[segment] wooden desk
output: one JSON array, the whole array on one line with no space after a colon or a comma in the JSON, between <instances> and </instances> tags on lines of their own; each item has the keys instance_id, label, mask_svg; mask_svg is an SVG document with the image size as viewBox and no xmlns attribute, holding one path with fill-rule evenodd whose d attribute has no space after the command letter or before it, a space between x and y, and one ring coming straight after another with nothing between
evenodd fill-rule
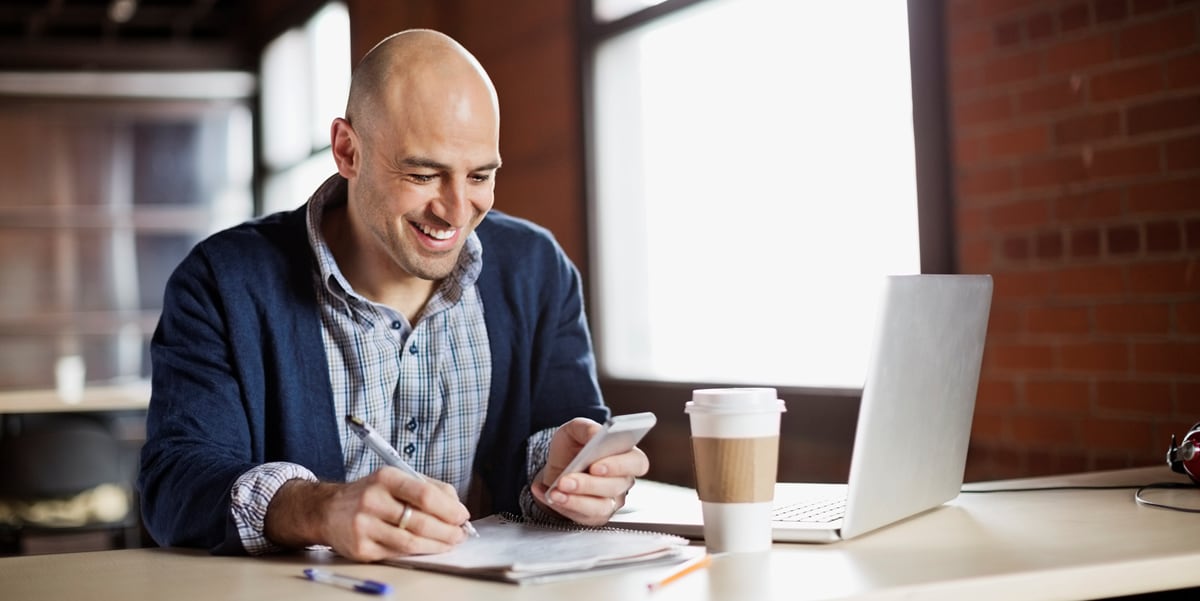
<instances>
[{"instance_id":1,"label":"wooden desk","mask_svg":"<svg viewBox=\"0 0 1200 601\"><path fill-rule=\"evenodd\" d=\"M0 559L0 596L9 601L190 599L370 599L363 595L305 581L299 575L307 565L334 564L340 572L391 583L395 599L479 600L670 600L937 599L1090 599L1200 586L1200 515L1136 506L1131 490L965 494L941 508L853 540L832 545L777 544L770 553L718 557L710 568L650 594L644 585L670 572L671 568L645 568L544 585L515 586L376 565L354 565L323 552L261 558L212 557L200 551L146 549ZM1187 480L1160 467L993 483L990 487L1125 484ZM1200 490L1155 491L1155 501L1200 507Z\"/></svg>"}]
</instances>

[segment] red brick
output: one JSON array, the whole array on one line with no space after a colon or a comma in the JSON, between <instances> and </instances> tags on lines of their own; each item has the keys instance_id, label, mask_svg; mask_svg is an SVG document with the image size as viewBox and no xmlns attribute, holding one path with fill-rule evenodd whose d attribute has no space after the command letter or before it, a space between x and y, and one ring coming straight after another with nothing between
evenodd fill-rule
<instances>
[{"instance_id":1,"label":"red brick","mask_svg":"<svg viewBox=\"0 0 1200 601\"><path fill-rule=\"evenodd\" d=\"M1152 430L1148 423L1136 422L1127 420L1101 419L1092 418L1085 421L1081 424L1082 443L1097 450L1123 450L1138 451L1148 448L1159 442L1152 435Z\"/></svg>"},{"instance_id":2,"label":"red brick","mask_svg":"<svg viewBox=\"0 0 1200 601\"><path fill-rule=\"evenodd\" d=\"M1026 23L1026 28L1027 34L1030 40L1038 40L1052 36L1055 32L1055 22L1052 13L1043 12L1030 16Z\"/></svg>"},{"instance_id":3,"label":"red brick","mask_svg":"<svg viewBox=\"0 0 1200 601\"><path fill-rule=\"evenodd\" d=\"M977 166L986 156L984 138L960 133L954 137L954 156L955 164L964 168L969 168Z\"/></svg>"},{"instance_id":4,"label":"red brick","mask_svg":"<svg viewBox=\"0 0 1200 601\"><path fill-rule=\"evenodd\" d=\"M1008 167L994 167L990 168L979 168L959 171L958 182L959 193L964 196L998 194L1009 191L1014 187L1014 179L1012 169Z\"/></svg>"},{"instance_id":5,"label":"red brick","mask_svg":"<svg viewBox=\"0 0 1200 601\"><path fill-rule=\"evenodd\" d=\"M1001 301L992 305L988 321L988 339L993 340L998 336L1002 336L1018 332L1023 330L1023 309L1007 306Z\"/></svg>"},{"instance_id":6,"label":"red brick","mask_svg":"<svg viewBox=\"0 0 1200 601\"><path fill-rule=\"evenodd\" d=\"M1185 225L1185 232L1186 246L1189 251L1200 250L1200 219L1189 219Z\"/></svg>"},{"instance_id":7,"label":"red brick","mask_svg":"<svg viewBox=\"0 0 1200 601\"><path fill-rule=\"evenodd\" d=\"M993 228L1000 229L1018 227L1023 228L1045 224L1050 220L1050 204L1047 200L1039 199L1030 201L1023 201L994 207L987 214L987 221Z\"/></svg>"},{"instance_id":8,"label":"red brick","mask_svg":"<svg viewBox=\"0 0 1200 601\"><path fill-rule=\"evenodd\" d=\"M1029 258L1030 254L1030 243L1028 237L1022 233L1004 238L1002 242L1002 255L1006 260L1015 261L1023 261Z\"/></svg>"},{"instance_id":9,"label":"red brick","mask_svg":"<svg viewBox=\"0 0 1200 601\"><path fill-rule=\"evenodd\" d=\"M1144 343L1135 343L1133 348L1134 360L1134 368L1137 373L1152 374L1170 374L1180 376L1195 376L1200 375L1200 343L1190 342L1146 342Z\"/></svg>"},{"instance_id":10,"label":"red brick","mask_svg":"<svg viewBox=\"0 0 1200 601\"><path fill-rule=\"evenodd\" d=\"M1137 15L1144 15L1149 13L1162 11L1170 5L1169 0L1133 0L1134 9L1133 12Z\"/></svg>"},{"instance_id":11,"label":"red brick","mask_svg":"<svg viewBox=\"0 0 1200 601\"><path fill-rule=\"evenodd\" d=\"M1200 177L1166 181L1158 181L1129 186L1129 208L1132 213L1175 213L1195 211L1200 204Z\"/></svg>"},{"instance_id":12,"label":"red brick","mask_svg":"<svg viewBox=\"0 0 1200 601\"><path fill-rule=\"evenodd\" d=\"M993 409L1003 411L1009 411L1016 405L1015 389L1012 381L1008 379L988 378L981 378L977 393L977 401L976 405L978 409Z\"/></svg>"},{"instance_id":13,"label":"red brick","mask_svg":"<svg viewBox=\"0 0 1200 601\"><path fill-rule=\"evenodd\" d=\"M1025 383L1025 396L1028 407L1049 411L1063 411L1082 412L1086 411L1090 404L1090 385L1087 381L1073 380L1052 379L1053 380L1031 380Z\"/></svg>"},{"instance_id":14,"label":"red brick","mask_svg":"<svg viewBox=\"0 0 1200 601\"><path fill-rule=\"evenodd\" d=\"M1084 96L1081 91L1072 87L1068 81L1057 80L1047 84L1038 86L1020 93L1017 97L1017 113L1024 116L1049 113L1068 108L1079 108L1083 106Z\"/></svg>"},{"instance_id":15,"label":"red brick","mask_svg":"<svg viewBox=\"0 0 1200 601\"><path fill-rule=\"evenodd\" d=\"M1035 255L1040 259L1049 260L1062 258L1064 246L1062 231L1053 231L1051 232L1044 232L1037 235L1034 240Z\"/></svg>"},{"instance_id":16,"label":"red brick","mask_svg":"<svg viewBox=\"0 0 1200 601\"><path fill-rule=\"evenodd\" d=\"M1138 227L1130 225L1120 225L1111 227L1107 229L1106 234L1107 250L1110 255L1120 255L1131 254L1139 252L1141 247L1140 232Z\"/></svg>"},{"instance_id":17,"label":"red brick","mask_svg":"<svg viewBox=\"0 0 1200 601\"><path fill-rule=\"evenodd\" d=\"M1098 408L1128 413L1155 415L1167 415L1173 406L1170 384L1166 382L1137 380L1105 380L1097 383L1096 390L1096 403Z\"/></svg>"},{"instance_id":18,"label":"red brick","mask_svg":"<svg viewBox=\"0 0 1200 601\"><path fill-rule=\"evenodd\" d=\"M957 28L950 28L949 43L949 49L950 55L958 59L983 55L993 48L992 37L987 29L973 29L961 30Z\"/></svg>"},{"instance_id":19,"label":"red brick","mask_svg":"<svg viewBox=\"0 0 1200 601\"><path fill-rule=\"evenodd\" d=\"M1178 333L1185 334L1195 334L1200 333L1200 302L1190 301L1176 303L1174 307L1174 319L1175 329Z\"/></svg>"},{"instance_id":20,"label":"red brick","mask_svg":"<svg viewBox=\"0 0 1200 601\"><path fill-rule=\"evenodd\" d=\"M1049 291L1050 281L1047 273L1042 271L1035 271L1005 272L999 271L993 273L993 288L994 304L999 304L1008 299L1044 298Z\"/></svg>"},{"instance_id":21,"label":"red brick","mask_svg":"<svg viewBox=\"0 0 1200 601\"><path fill-rule=\"evenodd\" d=\"M1090 332L1090 325L1088 312L1086 308L1077 306L1065 307L1030 307L1026 312L1026 327L1028 332L1035 334L1084 334Z\"/></svg>"},{"instance_id":22,"label":"red brick","mask_svg":"<svg viewBox=\"0 0 1200 601\"><path fill-rule=\"evenodd\" d=\"M1176 413L1184 416L1189 420L1189 425L1200 419L1200 382L1177 381L1176 386L1177 389L1175 401L1176 405ZM1177 433L1181 435L1185 432L1182 431Z\"/></svg>"},{"instance_id":23,"label":"red brick","mask_svg":"<svg viewBox=\"0 0 1200 601\"><path fill-rule=\"evenodd\" d=\"M1127 371L1130 364L1128 344L1121 342L1086 342L1063 344L1058 348L1062 370L1079 370L1093 372L1120 373Z\"/></svg>"},{"instance_id":24,"label":"red brick","mask_svg":"<svg viewBox=\"0 0 1200 601\"><path fill-rule=\"evenodd\" d=\"M997 17L1019 11L1029 6L1038 4L1041 0L975 0L979 5L979 16L984 18Z\"/></svg>"},{"instance_id":25,"label":"red brick","mask_svg":"<svg viewBox=\"0 0 1200 601\"><path fill-rule=\"evenodd\" d=\"M1124 303L1120 304L1103 304L1095 306L1093 310L1097 334L1166 334L1170 328L1170 305L1163 303Z\"/></svg>"},{"instance_id":26,"label":"red brick","mask_svg":"<svg viewBox=\"0 0 1200 601\"><path fill-rule=\"evenodd\" d=\"M978 272L989 272L993 264L992 250L990 242L986 240L960 240L958 247L958 259L960 267L967 271Z\"/></svg>"},{"instance_id":27,"label":"red brick","mask_svg":"<svg viewBox=\"0 0 1200 601\"><path fill-rule=\"evenodd\" d=\"M1121 117L1119 111L1108 111L1108 112L1078 116L1073 116L1058 122L1054 127L1054 140L1057 145L1066 145L1103 140L1115 137L1121 134Z\"/></svg>"},{"instance_id":28,"label":"red brick","mask_svg":"<svg viewBox=\"0 0 1200 601\"><path fill-rule=\"evenodd\" d=\"M994 27L994 39L997 47L1004 47L1017 45L1024 39L1024 25L1022 21L1011 21L996 24Z\"/></svg>"},{"instance_id":29,"label":"red brick","mask_svg":"<svg viewBox=\"0 0 1200 601\"><path fill-rule=\"evenodd\" d=\"M1166 261L1154 263L1143 263L1129 270L1130 291L1139 294L1191 294L1200 293L1200 271L1197 267L1194 258L1175 261Z\"/></svg>"},{"instance_id":30,"label":"red brick","mask_svg":"<svg viewBox=\"0 0 1200 601\"><path fill-rule=\"evenodd\" d=\"M1114 37L1109 32L1076 40L1060 43L1047 49L1045 56L1045 67L1047 73L1063 73L1109 63L1114 57Z\"/></svg>"},{"instance_id":31,"label":"red brick","mask_svg":"<svg viewBox=\"0 0 1200 601\"><path fill-rule=\"evenodd\" d=\"M1118 178L1158 174L1162 172L1161 147L1155 143L1098 150L1094 152L1092 163L1089 168L1089 172L1097 179Z\"/></svg>"},{"instance_id":32,"label":"red brick","mask_svg":"<svg viewBox=\"0 0 1200 601\"><path fill-rule=\"evenodd\" d=\"M988 364L997 369L1038 370L1050 370L1053 366L1053 347L1046 345L998 343L988 344L987 357Z\"/></svg>"},{"instance_id":33,"label":"red brick","mask_svg":"<svg viewBox=\"0 0 1200 601\"><path fill-rule=\"evenodd\" d=\"M1193 53L1173 58L1166 63L1168 85L1173 89L1181 89L1200 85L1200 52Z\"/></svg>"},{"instance_id":34,"label":"red brick","mask_svg":"<svg viewBox=\"0 0 1200 601\"><path fill-rule=\"evenodd\" d=\"M959 26L967 25L975 21L979 20L979 6L976 0L948 0L944 9L944 13L948 24ZM951 31L958 27L950 27Z\"/></svg>"},{"instance_id":35,"label":"red brick","mask_svg":"<svg viewBox=\"0 0 1200 601\"><path fill-rule=\"evenodd\" d=\"M1131 26L1119 32L1120 57L1130 58L1164 53L1185 48L1196 43L1196 27L1194 18L1182 18L1178 15L1171 15L1150 22Z\"/></svg>"},{"instance_id":36,"label":"red brick","mask_svg":"<svg viewBox=\"0 0 1200 601\"><path fill-rule=\"evenodd\" d=\"M989 209L984 208L977 206L964 206L968 203L960 203L956 211L956 225L960 231L975 234L983 232L987 227L986 213Z\"/></svg>"},{"instance_id":37,"label":"red brick","mask_svg":"<svg viewBox=\"0 0 1200 601\"><path fill-rule=\"evenodd\" d=\"M1086 228L1072 231L1070 237L1070 255L1074 258L1091 258L1098 257L1100 253L1100 234L1098 228Z\"/></svg>"},{"instance_id":38,"label":"red brick","mask_svg":"<svg viewBox=\"0 0 1200 601\"><path fill-rule=\"evenodd\" d=\"M1057 200L1055 204L1055 216L1062 221L1089 221L1107 219L1123 215L1125 211L1124 206L1124 191L1120 188L1109 187L1097 189L1063 197Z\"/></svg>"},{"instance_id":39,"label":"red brick","mask_svg":"<svg viewBox=\"0 0 1200 601\"><path fill-rule=\"evenodd\" d=\"M1165 86L1164 70L1161 64L1154 63L1098 74L1092 77L1089 82L1090 99L1095 102L1116 101L1150 94L1162 90Z\"/></svg>"},{"instance_id":40,"label":"red brick","mask_svg":"<svg viewBox=\"0 0 1200 601\"><path fill-rule=\"evenodd\" d=\"M1166 145L1166 157L1167 169L1171 171L1179 171L1200 169L1200 135L1168 141ZM1200 198L1200 191L1197 191L1196 197ZM1200 206L1200 199L1195 202Z\"/></svg>"},{"instance_id":41,"label":"red brick","mask_svg":"<svg viewBox=\"0 0 1200 601\"><path fill-rule=\"evenodd\" d=\"M1042 60L1039 54L1034 52L996 58L985 63L982 68L984 82L989 85L1007 84L1032 79L1039 75Z\"/></svg>"},{"instance_id":42,"label":"red brick","mask_svg":"<svg viewBox=\"0 0 1200 601\"><path fill-rule=\"evenodd\" d=\"M1182 247L1182 234L1179 221L1160 221L1146 224L1145 229L1145 245L1148 253L1167 253L1179 251Z\"/></svg>"},{"instance_id":43,"label":"red brick","mask_svg":"<svg viewBox=\"0 0 1200 601\"><path fill-rule=\"evenodd\" d=\"M1200 124L1200 95L1193 95L1188 97L1175 98L1148 103L1129 108L1127 112L1127 130L1129 135L1135 135L1159 131L1179 130Z\"/></svg>"},{"instance_id":44,"label":"red brick","mask_svg":"<svg viewBox=\"0 0 1200 601\"><path fill-rule=\"evenodd\" d=\"M1064 434L1072 431L1074 418L1059 416L1037 415L1015 415L1010 419L1013 441L1022 445L1039 444L1052 445L1060 443L1064 439Z\"/></svg>"},{"instance_id":45,"label":"red brick","mask_svg":"<svg viewBox=\"0 0 1200 601\"><path fill-rule=\"evenodd\" d=\"M982 88L986 82L985 82L983 70L974 65L965 67L961 66L956 66L952 61L950 65L949 84L952 98L957 97L963 94Z\"/></svg>"},{"instance_id":46,"label":"red brick","mask_svg":"<svg viewBox=\"0 0 1200 601\"><path fill-rule=\"evenodd\" d=\"M1128 14L1126 4L1126 0L1096 0L1094 6L1097 23L1102 23L1122 20L1126 18Z\"/></svg>"},{"instance_id":47,"label":"red brick","mask_svg":"<svg viewBox=\"0 0 1200 601\"><path fill-rule=\"evenodd\" d=\"M960 128L989 123L1009 121L1013 114L1011 97L1007 93L972 101L956 102L954 119L956 127Z\"/></svg>"},{"instance_id":48,"label":"red brick","mask_svg":"<svg viewBox=\"0 0 1200 601\"><path fill-rule=\"evenodd\" d=\"M1126 290L1124 268L1118 265L1096 265L1094 266L1068 267L1056 270L1054 280L1054 292L1061 297L1112 297L1122 293Z\"/></svg>"},{"instance_id":49,"label":"red brick","mask_svg":"<svg viewBox=\"0 0 1200 601\"><path fill-rule=\"evenodd\" d=\"M1049 145L1049 135L1046 125L1034 125L1017 128L1011 128L993 135L987 139L987 147L990 155L994 157L1004 157L1034 154L1046 150Z\"/></svg>"},{"instance_id":50,"label":"red brick","mask_svg":"<svg viewBox=\"0 0 1200 601\"><path fill-rule=\"evenodd\" d=\"M1090 22L1090 14L1088 4L1083 2L1064 7L1059 14L1060 30L1066 32L1086 27Z\"/></svg>"},{"instance_id":51,"label":"red brick","mask_svg":"<svg viewBox=\"0 0 1200 601\"><path fill-rule=\"evenodd\" d=\"M1022 188L1033 188L1051 186L1057 186L1087 180L1087 173L1082 160L1079 156L1067 156L1026 162L1020 166L1020 182Z\"/></svg>"}]
</instances>

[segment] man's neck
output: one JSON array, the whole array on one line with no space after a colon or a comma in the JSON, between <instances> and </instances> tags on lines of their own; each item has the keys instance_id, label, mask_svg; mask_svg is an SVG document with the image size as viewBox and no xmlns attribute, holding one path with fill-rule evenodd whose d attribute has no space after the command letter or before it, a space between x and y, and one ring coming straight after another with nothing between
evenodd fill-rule
<instances>
[{"instance_id":1,"label":"man's neck","mask_svg":"<svg viewBox=\"0 0 1200 601\"><path fill-rule=\"evenodd\" d=\"M326 209L321 222L321 232L342 274L356 293L374 302L389 306L404 315L410 325L415 325L426 304L433 294L439 282L419 278L403 272L394 263L365 255L361 246L355 243L353 232L347 219L347 208L343 205Z\"/></svg>"}]
</instances>

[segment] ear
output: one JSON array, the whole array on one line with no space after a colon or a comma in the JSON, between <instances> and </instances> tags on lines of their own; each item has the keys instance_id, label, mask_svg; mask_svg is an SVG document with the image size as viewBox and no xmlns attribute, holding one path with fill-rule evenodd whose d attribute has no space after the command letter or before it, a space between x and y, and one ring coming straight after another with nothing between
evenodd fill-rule
<instances>
[{"instance_id":1,"label":"ear","mask_svg":"<svg viewBox=\"0 0 1200 601\"><path fill-rule=\"evenodd\" d=\"M331 150L340 175L349 180L357 176L357 172L360 165L360 154L361 148L358 136L349 122L343 118L334 118L331 127Z\"/></svg>"}]
</instances>

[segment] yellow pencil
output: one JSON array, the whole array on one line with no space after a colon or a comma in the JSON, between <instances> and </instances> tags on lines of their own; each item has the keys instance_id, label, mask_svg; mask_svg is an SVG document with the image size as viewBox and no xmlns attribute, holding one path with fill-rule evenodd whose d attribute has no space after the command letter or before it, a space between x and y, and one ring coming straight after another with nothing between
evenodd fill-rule
<instances>
[{"instance_id":1,"label":"yellow pencil","mask_svg":"<svg viewBox=\"0 0 1200 601\"><path fill-rule=\"evenodd\" d=\"M663 587L691 573L705 568L710 565L712 558L712 554L706 553L704 555L684 564L677 571L657 582L648 584L648 588L652 591Z\"/></svg>"}]
</instances>

